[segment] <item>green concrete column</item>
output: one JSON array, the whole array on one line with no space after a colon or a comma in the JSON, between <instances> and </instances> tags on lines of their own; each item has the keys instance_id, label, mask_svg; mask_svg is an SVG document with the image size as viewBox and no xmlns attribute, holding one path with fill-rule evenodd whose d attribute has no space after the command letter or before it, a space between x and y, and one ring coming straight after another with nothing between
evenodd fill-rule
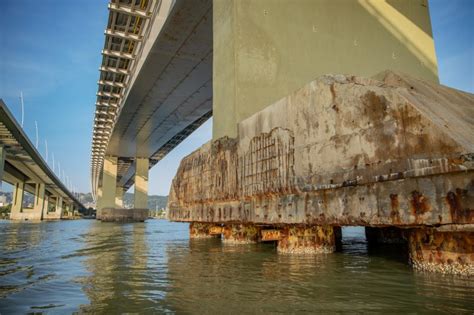
<instances>
[{"instance_id":1,"label":"green concrete column","mask_svg":"<svg viewBox=\"0 0 474 315\"><path fill-rule=\"evenodd\" d=\"M117 157L110 156L106 156L104 160L103 174L102 181L102 196L100 199L100 207L102 207L97 209L99 210L105 208L115 208L116 187L117 177Z\"/></svg>"},{"instance_id":2,"label":"green concrete column","mask_svg":"<svg viewBox=\"0 0 474 315\"><path fill-rule=\"evenodd\" d=\"M3 175L4 170L5 158L6 152L4 146L0 145L0 188L1 186Z\"/></svg>"},{"instance_id":3,"label":"green concrete column","mask_svg":"<svg viewBox=\"0 0 474 315\"><path fill-rule=\"evenodd\" d=\"M135 208L140 209L148 209L148 178L149 162L148 158L136 158L135 182L134 205Z\"/></svg>"},{"instance_id":4,"label":"green concrete column","mask_svg":"<svg viewBox=\"0 0 474 315\"><path fill-rule=\"evenodd\" d=\"M323 74L349 74L369 77L388 69L402 72L429 81L438 82L437 65L428 7L419 1L382 1L376 0L356 1L312 0L290 1L260 0L256 1L228 0L213 0L213 139L225 136L236 137L238 123L303 86Z\"/></svg>"},{"instance_id":5,"label":"green concrete column","mask_svg":"<svg viewBox=\"0 0 474 315\"><path fill-rule=\"evenodd\" d=\"M24 187L25 183L20 181L20 182L15 183L15 188L14 188L12 204L11 213L10 218L15 219L18 214L22 212L22 206L24 191Z\"/></svg>"},{"instance_id":6,"label":"green concrete column","mask_svg":"<svg viewBox=\"0 0 474 315\"><path fill-rule=\"evenodd\" d=\"M125 192L123 187L116 187L116 191L115 204L117 208L123 208L123 197Z\"/></svg>"}]
</instances>

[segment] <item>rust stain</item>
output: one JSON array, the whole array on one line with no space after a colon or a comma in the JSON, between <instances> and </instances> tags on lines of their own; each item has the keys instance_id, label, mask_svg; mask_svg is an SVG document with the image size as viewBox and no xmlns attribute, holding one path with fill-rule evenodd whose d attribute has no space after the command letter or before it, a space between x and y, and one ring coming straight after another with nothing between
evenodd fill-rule
<instances>
[{"instance_id":1,"label":"rust stain","mask_svg":"<svg viewBox=\"0 0 474 315\"><path fill-rule=\"evenodd\" d=\"M219 226L213 226L209 228L209 234L212 235L219 235L223 233L223 227Z\"/></svg>"},{"instance_id":2,"label":"rust stain","mask_svg":"<svg viewBox=\"0 0 474 315\"><path fill-rule=\"evenodd\" d=\"M429 228L412 229L409 233L409 245L410 259L415 268L423 270L440 272L445 273L469 274L473 270L466 267L474 265L474 232L453 233L451 232L437 232Z\"/></svg>"},{"instance_id":3,"label":"rust stain","mask_svg":"<svg viewBox=\"0 0 474 315\"><path fill-rule=\"evenodd\" d=\"M272 229L261 230L261 241L276 241L280 240L282 236L281 235L280 230Z\"/></svg>"},{"instance_id":4,"label":"rust stain","mask_svg":"<svg viewBox=\"0 0 474 315\"><path fill-rule=\"evenodd\" d=\"M399 205L398 194L390 194L391 209L390 216L391 219L393 224L399 224L401 223L399 209Z\"/></svg>"},{"instance_id":5,"label":"rust stain","mask_svg":"<svg viewBox=\"0 0 474 315\"><path fill-rule=\"evenodd\" d=\"M464 201L468 201L470 199L468 193L467 189L461 189L457 188L455 192L450 191L447 193L446 200L449 206L451 216L453 223L472 223L474 220L474 210L464 206ZM469 204L468 202L465 203Z\"/></svg>"},{"instance_id":6,"label":"rust stain","mask_svg":"<svg viewBox=\"0 0 474 315\"><path fill-rule=\"evenodd\" d=\"M416 223L421 223L422 221L422 217L423 215L431 210L431 207L429 203L427 198L422 194L415 190L411 194L412 198L411 200L412 212L416 218Z\"/></svg>"}]
</instances>

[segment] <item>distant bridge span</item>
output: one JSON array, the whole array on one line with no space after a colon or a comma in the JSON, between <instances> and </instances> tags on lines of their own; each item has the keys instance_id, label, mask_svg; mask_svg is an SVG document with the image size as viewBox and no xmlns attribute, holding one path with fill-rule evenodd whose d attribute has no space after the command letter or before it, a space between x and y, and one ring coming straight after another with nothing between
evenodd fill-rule
<instances>
[{"instance_id":1,"label":"distant bridge span","mask_svg":"<svg viewBox=\"0 0 474 315\"><path fill-rule=\"evenodd\" d=\"M30 220L53 219L61 219L65 213L72 215L75 210L85 208L82 204L67 188L49 167L27 136L6 106L2 99L0 101L0 180L8 183L14 186L11 214L10 218L14 220ZM34 204L24 206L24 192L28 192L34 195Z\"/></svg>"}]
</instances>

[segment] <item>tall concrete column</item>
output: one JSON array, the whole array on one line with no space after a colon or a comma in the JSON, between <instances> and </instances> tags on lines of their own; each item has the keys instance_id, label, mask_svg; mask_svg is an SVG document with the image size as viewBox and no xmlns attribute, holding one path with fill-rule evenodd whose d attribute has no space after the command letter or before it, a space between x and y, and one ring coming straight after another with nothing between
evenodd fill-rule
<instances>
[{"instance_id":1,"label":"tall concrete column","mask_svg":"<svg viewBox=\"0 0 474 315\"><path fill-rule=\"evenodd\" d=\"M237 133L237 123L293 92L320 75L349 73L353 75L372 76L387 69L399 71L429 81L438 82L437 65L428 7L418 1L416 5L408 1L381 1L377 0L355 1L312 0L304 1L282 1L266 0L252 1L230 0L213 0L213 120L213 139L225 136L235 137ZM281 23L284 21L298 21L294 23Z\"/></svg>"},{"instance_id":2,"label":"tall concrete column","mask_svg":"<svg viewBox=\"0 0 474 315\"><path fill-rule=\"evenodd\" d=\"M138 209L148 209L148 178L149 162L148 158L137 158L136 161L135 184L134 201L134 207Z\"/></svg>"},{"instance_id":3,"label":"tall concrete column","mask_svg":"<svg viewBox=\"0 0 474 315\"><path fill-rule=\"evenodd\" d=\"M15 182L15 186L13 194L12 206L11 211L11 216L10 214L11 219L18 219L19 214L22 212L22 206L24 191L24 187L25 183L21 181L16 183Z\"/></svg>"},{"instance_id":4,"label":"tall concrete column","mask_svg":"<svg viewBox=\"0 0 474 315\"><path fill-rule=\"evenodd\" d=\"M102 193L102 188L100 185L97 190L96 208L97 209L95 210L102 209L102 205L101 203L103 194Z\"/></svg>"},{"instance_id":5,"label":"tall concrete column","mask_svg":"<svg viewBox=\"0 0 474 315\"><path fill-rule=\"evenodd\" d=\"M102 196L100 199L100 210L104 208L115 208L116 187L117 171L117 157L110 156L106 156L104 160L103 174L102 183Z\"/></svg>"},{"instance_id":6,"label":"tall concrete column","mask_svg":"<svg viewBox=\"0 0 474 315\"><path fill-rule=\"evenodd\" d=\"M56 211L58 218L61 218L63 213L63 197L59 196L58 195L56 202Z\"/></svg>"},{"instance_id":7,"label":"tall concrete column","mask_svg":"<svg viewBox=\"0 0 474 315\"><path fill-rule=\"evenodd\" d=\"M4 146L0 145L0 187L1 187L3 175L4 170L5 158L6 152L4 148Z\"/></svg>"},{"instance_id":8,"label":"tall concrete column","mask_svg":"<svg viewBox=\"0 0 474 315\"><path fill-rule=\"evenodd\" d=\"M115 204L117 208L123 208L123 202L124 192L124 188L122 187L116 187L116 191Z\"/></svg>"},{"instance_id":9,"label":"tall concrete column","mask_svg":"<svg viewBox=\"0 0 474 315\"><path fill-rule=\"evenodd\" d=\"M48 216L49 204L49 197L46 193L44 196L44 202L42 210L42 219L44 219Z\"/></svg>"},{"instance_id":10,"label":"tall concrete column","mask_svg":"<svg viewBox=\"0 0 474 315\"><path fill-rule=\"evenodd\" d=\"M45 217L44 216L44 212L43 211L44 207L45 191L45 184L43 183L36 183L36 187L35 194L33 209L36 213L37 212L41 213L41 218Z\"/></svg>"}]
</instances>

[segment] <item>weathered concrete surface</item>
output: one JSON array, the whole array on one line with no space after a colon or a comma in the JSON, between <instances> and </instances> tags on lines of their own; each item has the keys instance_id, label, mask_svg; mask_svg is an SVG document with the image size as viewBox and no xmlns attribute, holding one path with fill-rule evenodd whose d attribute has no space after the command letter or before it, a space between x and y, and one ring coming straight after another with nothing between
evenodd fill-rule
<instances>
[{"instance_id":1,"label":"weathered concrete surface","mask_svg":"<svg viewBox=\"0 0 474 315\"><path fill-rule=\"evenodd\" d=\"M101 220L103 222L144 222L148 217L148 213L149 213L148 209L140 209L136 208L132 209L110 208L103 208L97 210L96 216L97 220Z\"/></svg>"},{"instance_id":2,"label":"weathered concrete surface","mask_svg":"<svg viewBox=\"0 0 474 315\"><path fill-rule=\"evenodd\" d=\"M39 211L32 209L24 209L20 212L16 211L12 211L10 214L10 220L27 221L41 221L42 219L42 215L41 211Z\"/></svg>"},{"instance_id":3,"label":"weathered concrete surface","mask_svg":"<svg viewBox=\"0 0 474 315\"><path fill-rule=\"evenodd\" d=\"M223 239L224 243L231 244L245 244L256 243L260 238L260 232L261 228L255 225L251 224L225 224L223 230Z\"/></svg>"},{"instance_id":4,"label":"weathered concrete surface","mask_svg":"<svg viewBox=\"0 0 474 315\"><path fill-rule=\"evenodd\" d=\"M190 238L197 238L195 239L204 238L210 238L219 236L223 232L222 231L221 227L215 224L211 224L195 222L192 222L189 227L190 231ZM217 228L219 228L219 233L213 233L213 230Z\"/></svg>"},{"instance_id":5,"label":"weathered concrete surface","mask_svg":"<svg viewBox=\"0 0 474 315\"><path fill-rule=\"evenodd\" d=\"M426 229L415 229L409 232L409 237L410 259L414 268L424 271L439 272L447 274L457 274L461 275L474 276L474 232L439 232L432 229L428 228Z\"/></svg>"},{"instance_id":6,"label":"weathered concrete surface","mask_svg":"<svg viewBox=\"0 0 474 315\"><path fill-rule=\"evenodd\" d=\"M282 231L281 239L279 240L277 250L281 253L315 254L324 253L333 253L336 249L336 235L332 226L309 226L285 225Z\"/></svg>"},{"instance_id":7,"label":"weathered concrete surface","mask_svg":"<svg viewBox=\"0 0 474 315\"><path fill-rule=\"evenodd\" d=\"M280 252L332 252L336 246L331 228L346 225L359 225L377 227L421 228L425 226L437 226L448 231L463 230L462 225L473 225L474 218L474 95L391 72L385 72L373 79L341 75L328 75L319 78L238 124L238 137L234 139L225 137L208 143L182 160L169 195L169 218L174 221L205 222L236 226L264 227L257 240L277 240ZM470 274L472 260L464 259L470 267L438 268L453 273ZM393 234L377 235L378 241L397 240ZM420 270L426 267L425 259L411 259ZM411 235L410 252L416 252L416 242Z\"/></svg>"},{"instance_id":8,"label":"weathered concrete surface","mask_svg":"<svg viewBox=\"0 0 474 315\"><path fill-rule=\"evenodd\" d=\"M222 138L206 144L182 160L170 192L169 203L169 218L176 221L225 222L248 222L264 224L281 224L408 226L473 223L474 213L474 95L393 73L388 72L379 76L382 80L340 75L323 76L240 123L238 139Z\"/></svg>"}]
</instances>

